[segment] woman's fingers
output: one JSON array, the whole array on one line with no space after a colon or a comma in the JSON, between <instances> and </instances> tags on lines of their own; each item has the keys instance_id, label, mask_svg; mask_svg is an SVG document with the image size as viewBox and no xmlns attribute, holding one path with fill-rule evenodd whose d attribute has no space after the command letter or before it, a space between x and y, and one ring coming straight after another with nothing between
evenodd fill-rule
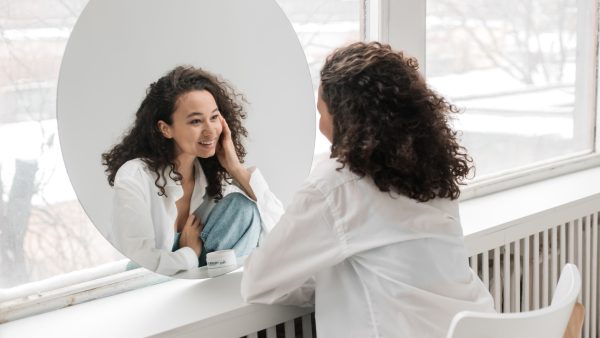
<instances>
[{"instance_id":1,"label":"woman's fingers","mask_svg":"<svg viewBox=\"0 0 600 338\"><path fill-rule=\"evenodd\" d=\"M231 174L236 170L238 170L241 165L234 146L231 136L231 131L228 126L226 120L221 116L219 116L223 128L222 131L218 149L217 153L217 157L221 165Z\"/></svg>"},{"instance_id":2,"label":"woman's fingers","mask_svg":"<svg viewBox=\"0 0 600 338\"><path fill-rule=\"evenodd\" d=\"M202 229L201 224L201 220L193 214L190 214L187 219L181 234L179 241L180 246L182 247L186 246L192 248L196 254L196 255L200 255L202 248L202 243L200 237L200 233Z\"/></svg>"},{"instance_id":3,"label":"woman's fingers","mask_svg":"<svg viewBox=\"0 0 600 338\"><path fill-rule=\"evenodd\" d=\"M185 227L193 229L194 231L199 233L201 231L200 226L200 219L195 216L194 214L190 214L186 222Z\"/></svg>"},{"instance_id":4,"label":"woman's fingers","mask_svg":"<svg viewBox=\"0 0 600 338\"><path fill-rule=\"evenodd\" d=\"M198 217L196 217L193 223L194 228L196 228L200 234L203 228L203 224L201 223L201 219Z\"/></svg>"},{"instance_id":5,"label":"woman's fingers","mask_svg":"<svg viewBox=\"0 0 600 338\"><path fill-rule=\"evenodd\" d=\"M193 226L194 221L195 223L196 218L194 214L190 214L188 217L187 221L186 222L185 226Z\"/></svg>"},{"instance_id":6,"label":"woman's fingers","mask_svg":"<svg viewBox=\"0 0 600 338\"><path fill-rule=\"evenodd\" d=\"M219 117L221 121L222 127L222 132L226 137L230 137L231 133L231 132L226 121L223 116L220 115Z\"/></svg>"}]
</instances>

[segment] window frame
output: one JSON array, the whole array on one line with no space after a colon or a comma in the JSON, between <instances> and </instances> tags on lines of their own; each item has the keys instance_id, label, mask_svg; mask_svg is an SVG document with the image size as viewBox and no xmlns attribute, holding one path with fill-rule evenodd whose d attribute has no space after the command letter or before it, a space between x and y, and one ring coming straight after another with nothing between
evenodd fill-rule
<instances>
[{"instance_id":1,"label":"window frame","mask_svg":"<svg viewBox=\"0 0 600 338\"><path fill-rule=\"evenodd\" d=\"M6 312L0 312L0 324L5 314L9 314L11 320L72 305L81 302L104 297L170 280L169 278L140 270L115 273L114 271L102 276L91 274L91 278L74 281L69 274L58 275L51 281L40 281L35 287L45 290L37 295L30 285L22 285L31 289L32 295L26 296L24 290L18 290L20 296L12 298L12 308L8 307ZM582 170L600 165L600 115L597 110L598 84L597 69L598 53L597 48L598 38L597 29L590 29L587 39L592 35L594 43L589 43L588 54L592 54L593 75L590 76L592 86L586 95L589 109L593 109L592 122L595 123L593 149L591 153L569 155L564 158L523 168L518 168L504 172L469 183L462 191L461 201L526 184ZM376 40L388 43L397 48L401 46L406 53L420 60L424 60L426 55L425 37L426 31L425 19L426 13L426 2L409 0L363 0L365 20L363 36L368 40ZM593 0L584 0L585 4L592 6L592 10L579 15L589 15L592 21L591 27L598 27L597 9L599 4ZM426 73L422 62L422 72ZM114 262L115 266L122 263Z\"/></svg>"},{"instance_id":2,"label":"window frame","mask_svg":"<svg viewBox=\"0 0 600 338\"><path fill-rule=\"evenodd\" d=\"M514 168L475 179L462 188L461 200L466 200L527 184L586 169L600 165L600 115L598 111L598 30L599 26L598 13L598 0L584 0L577 3L590 10L578 10L577 42L579 54L583 56L583 65L588 67L577 67L576 88L576 96L576 110L582 109L592 113L584 119L595 124L592 133L592 150L571 154L526 166ZM426 42L426 1L398 0L368 0L368 11L366 40L376 40L387 43L396 48L400 49L419 60L421 73L425 76Z\"/></svg>"}]
</instances>

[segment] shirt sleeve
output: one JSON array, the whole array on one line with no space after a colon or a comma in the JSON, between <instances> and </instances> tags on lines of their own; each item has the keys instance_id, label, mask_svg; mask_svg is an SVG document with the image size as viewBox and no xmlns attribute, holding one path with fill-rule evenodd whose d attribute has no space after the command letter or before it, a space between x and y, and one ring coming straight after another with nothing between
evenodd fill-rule
<instances>
[{"instance_id":1,"label":"shirt sleeve","mask_svg":"<svg viewBox=\"0 0 600 338\"><path fill-rule=\"evenodd\" d=\"M250 185L257 199L256 203L262 220L263 233L269 233L273 228L284 212L283 204L280 201L270 189L266 181L258 168L252 167L248 169L251 170Z\"/></svg>"},{"instance_id":2,"label":"shirt sleeve","mask_svg":"<svg viewBox=\"0 0 600 338\"><path fill-rule=\"evenodd\" d=\"M335 228L331 210L325 197L318 189L306 184L295 196L289 207L279 221L268 235L263 244L258 248L246 259L241 286L242 297L246 302L271 304L275 303L302 306L310 306L314 304L314 277L320 270L334 265L345 259L345 241L344 234Z\"/></svg>"},{"instance_id":3,"label":"shirt sleeve","mask_svg":"<svg viewBox=\"0 0 600 338\"><path fill-rule=\"evenodd\" d=\"M126 256L143 267L161 274L172 275L180 271L195 268L198 264L198 258L193 250L188 247L184 247L174 252L156 247L156 236L149 203L149 193L139 181L133 178L124 178L115 181L113 207L113 237L115 246Z\"/></svg>"}]
</instances>

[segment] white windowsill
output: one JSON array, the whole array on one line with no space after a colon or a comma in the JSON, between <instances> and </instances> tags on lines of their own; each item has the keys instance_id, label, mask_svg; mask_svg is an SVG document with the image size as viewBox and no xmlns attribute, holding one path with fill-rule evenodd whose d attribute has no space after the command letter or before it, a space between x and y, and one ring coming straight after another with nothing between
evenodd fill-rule
<instances>
[{"instance_id":1,"label":"white windowsill","mask_svg":"<svg viewBox=\"0 0 600 338\"><path fill-rule=\"evenodd\" d=\"M465 237L486 234L509 226L515 222L530 215L549 210L576 201L584 200L600 193L600 166L568 174L510 189L467 200L460 203L461 218Z\"/></svg>"},{"instance_id":2,"label":"white windowsill","mask_svg":"<svg viewBox=\"0 0 600 338\"><path fill-rule=\"evenodd\" d=\"M183 337L201 335L207 337L238 337L288 319L292 313L295 318L312 310L281 306L274 312L272 306L249 305L242 302L239 290L241 271L236 272L210 280L175 280L93 301L0 325L0 337L33 337L37 336L52 337L131 337L155 335ZM585 200L600 194L600 166L590 169L461 202L461 214L465 236L469 239L502 229L528 216L566 204ZM280 320L272 316L281 316ZM232 324L223 326L224 322Z\"/></svg>"},{"instance_id":3,"label":"white windowsill","mask_svg":"<svg viewBox=\"0 0 600 338\"><path fill-rule=\"evenodd\" d=\"M237 271L232 273L212 279L198 280L175 280L108 297L7 323L0 325L0 337L136 337L157 335L180 336L196 336L199 331L205 337L239 337L270 325L260 310L273 310L267 306L246 304L242 302L239 290L242 272ZM290 313L295 317L309 313L313 310L291 307L279 306L282 317L281 321L287 320ZM228 330L223 330L223 322L239 323L228 325Z\"/></svg>"}]
</instances>

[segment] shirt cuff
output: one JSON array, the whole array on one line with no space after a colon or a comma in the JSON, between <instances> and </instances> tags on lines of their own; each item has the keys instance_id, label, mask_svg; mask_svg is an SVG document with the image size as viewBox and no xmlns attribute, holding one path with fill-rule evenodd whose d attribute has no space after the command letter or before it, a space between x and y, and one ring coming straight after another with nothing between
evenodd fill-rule
<instances>
[{"instance_id":1,"label":"shirt cuff","mask_svg":"<svg viewBox=\"0 0 600 338\"><path fill-rule=\"evenodd\" d=\"M187 268L186 267L187 270L197 268L198 266L198 256L197 256L192 248L186 246L176 250L176 252L181 254L185 261Z\"/></svg>"},{"instance_id":2,"label":"shirt cuff","mask_svg":"<svg viewBox=\"0 0 600 338\"><path fill-rule=\"evenodd\" d=\"M257 199L256 202L261 216L263 232L261 232L261 237L259 240L259 244L262 240L263 234L268 233L275 225L283 213L284 212L283 205L271 191L265 179L258 168L254 167L249 167L248 169L251 174L249 183Z\"/></svg>"},{"instance_id":3,"label":"shirt cuff","mask_svg":"<svg viewBox=\"0 0 600 338\"><path fill-rule=\"evenodd\" d=\"M269 191L269 187L267 183L259 169L255 167L249 167L248 170L251 174L249 183L257 199L262 196L266 195L264 194Z\"/></svg>"}]
</instances>

